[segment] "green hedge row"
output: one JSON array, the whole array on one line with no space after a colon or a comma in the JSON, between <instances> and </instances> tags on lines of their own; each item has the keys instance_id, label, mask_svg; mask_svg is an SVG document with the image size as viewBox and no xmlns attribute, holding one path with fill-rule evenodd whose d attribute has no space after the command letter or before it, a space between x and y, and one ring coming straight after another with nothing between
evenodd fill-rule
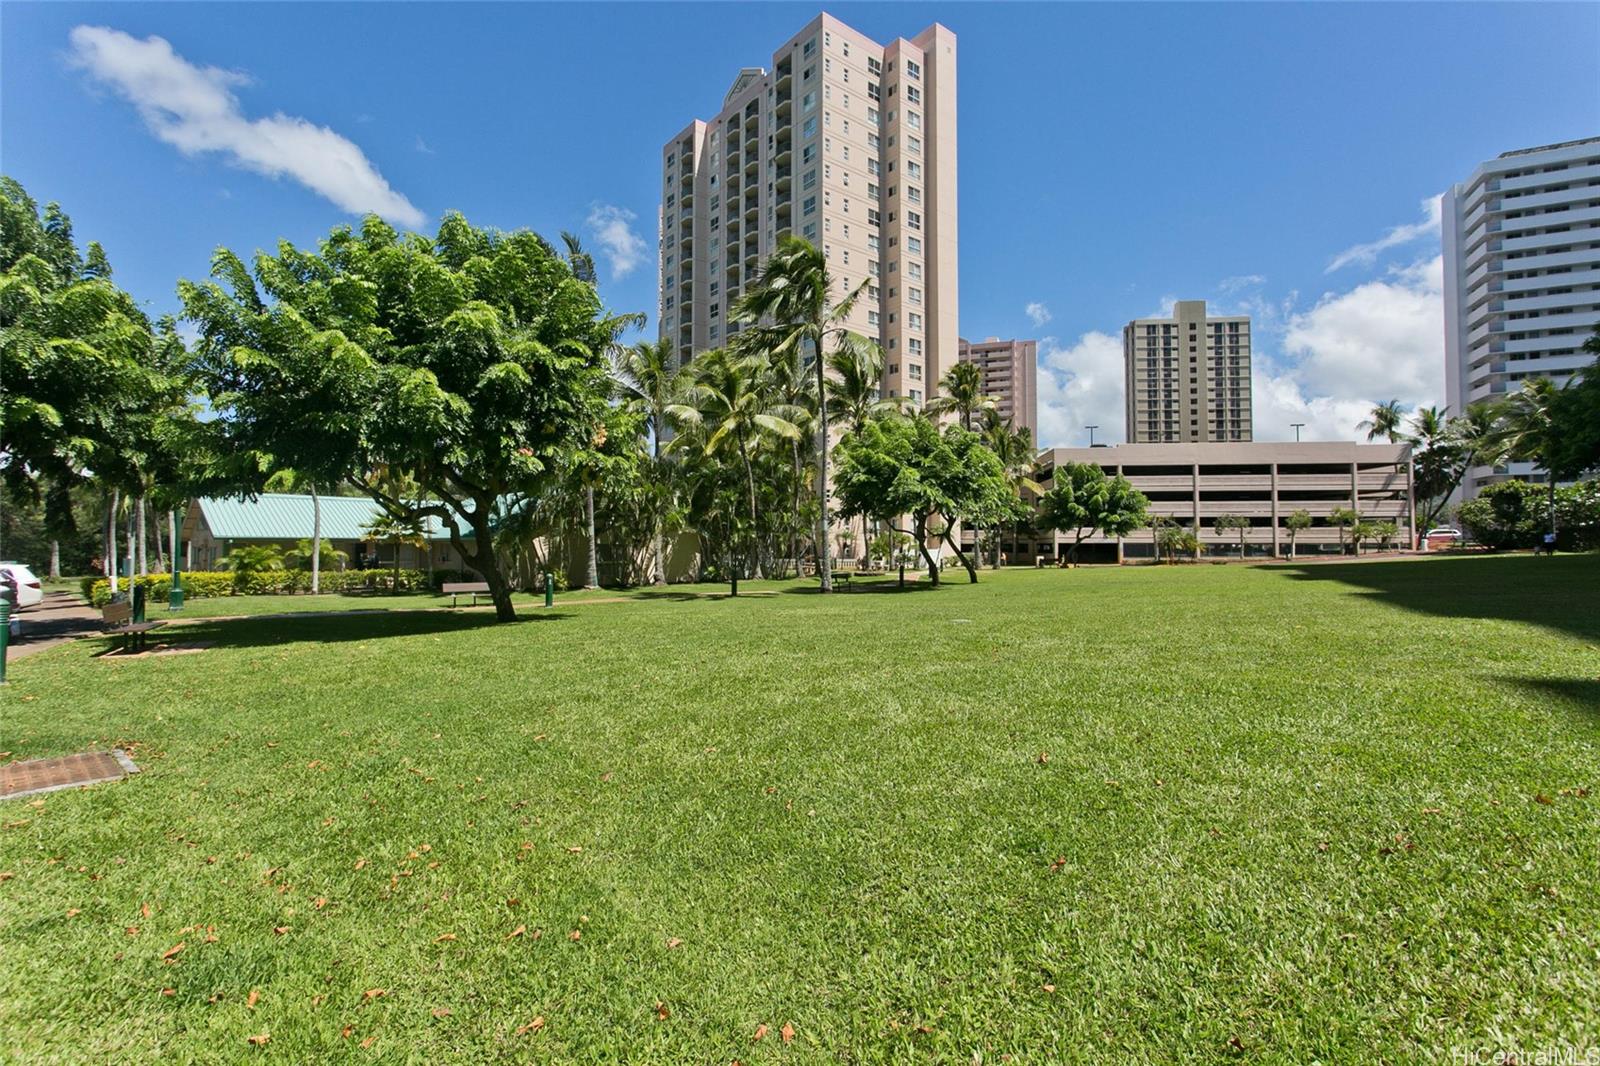
<instances>
[{"instance_id":1,"label":"green hedge row","mask_svg":"<svg viewBox=\"0 0 1600 1066\"><path fill-rule=\"evenodd\" d=\"M303 593L310 592L310 572L301 570L239 571L196 571L183 573L182 582L186 598ZM319 586L322 593L337 593L371 589L389 590L396 572L385 570L324 571L320 576ZM171 574L163 574L131 578L132 582L145 587L150 601L166 601L171 590ZM86 577L82 583L83 596L97 608L109 603L111 595L109 581L103 578ZM428 587L428 575L420 570L402 569L399 573L399 590L414 591ZM475 580L459 571L436 571L432 578L435 588L447 581ZM123 579L121 585L125 587L130 579Z\"/></svg>"}]
</instances>

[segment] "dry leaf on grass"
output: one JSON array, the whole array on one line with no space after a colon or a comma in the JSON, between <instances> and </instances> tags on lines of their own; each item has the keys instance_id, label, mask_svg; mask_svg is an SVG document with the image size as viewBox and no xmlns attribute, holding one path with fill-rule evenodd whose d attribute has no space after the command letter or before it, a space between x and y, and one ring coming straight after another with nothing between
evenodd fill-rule
<instances>
[{"instance_id":1,"label":"dry leaf on grass","mask_svg":"<svg viewBox=\"0 0 1600 1066\"><path fill-rule=\"evenodd\" d=\"M453 942L457 940L456 934L451 933L447 933L439 936L434 939L434 943Z\"/></svg>"},{"instance_id":2,"label":"dry leaf on grass","mask_svg":"<svg viewBox=\"0 0 1600 1066\"><path fill-rule=\"evenodd\" d=\"M444 1018L449 1016L453 1013L450 1008L436 1008L431 1013L434 1018Z\"/></svg>"},{"instance_id":3,"label":"dry leaf on grass","mask_svg":"<svg viewBox=\"0 0 1600 1066\"><path fill-rule=\"evenodd\" d=\"M657 1001L655 1005L655 1013L658 1020L667 1020L670 1016L670 1010L664 1001Z\"/></svg>"},{"instance_id":4,"label":"dry leaf on grass","mask_svg":"<svg viewBox=\"0 0 1600 1066\"><path fill-rule=\"evenodd\" d=\"M569 934L568 938L572 941L577 941L581 939L581 930L574 929Z\"/></svg>"},{"instance_id":5,"label":"dry leaf on grass","mask_svg":"<svg viewBox=\"0 0 1600 1066\"><path fill-rule=\"evenodd\" d=\"M259 1000L260 994L258 989L252 989L248 995L247 1004L247 1008L253 1009Z\"/></svg>"},{"instance_id":6,"label":"dry leaf on grass","mask_svg":"<svg viewBox=\"0 0 1600 1066\"><path fill-rule=\"evenodd\" d=\"M754 1032L752 1039L753 1042L760 1042L767 1034L770 1028L764 1023L759 1024Z\"/></svg>"},{"instance_id":7,"label":"dry leaf on grass","mask_svg":"<svg viewBox=\"0 0 1600 1066\"><path fill-rule=\"evenodd\" d=\"M542 1029L545 1025L545 1019L542 1015L536 1017L530 1022L515 1031L516 1035L524 1035L531 1032L536 1032Z\"/></svg>"},{"instance_id":8,"label":"dry leaf on grass","mask_svg":"<svg viewBox=\"0 0 1600 1066\"><path fill-rule=\"evenodd\" d=\"M187 942L180 941L179 943L170 948L165 952L161 956L162 961L170 961L183 951Z\"/></svg>"},{"instance_id":9,"label":"dry leaf on grass","mask_svg":"<svg viewBox=\"0 0 1600 1066\"><path fill-rule=\"evenodd\" d=\"M370 1048L377 1039L377 1035L373 1034L360 1042L360 1047L364 1049Z\"/></svg>"},{"instance_id":10,"label":"dry leaf on grass","mask_svg":"<svg viewBox=\"0 0 1600 1066\"><path fill-rule=\"evenodd\" d=\"M386 989L380 988L373 988L366 990L363 994L364 1001L369 1001L386 995Z\"/></svg>"},{"instance_id":11,"label":"dry leaf on grass","mask_svg":"<svg viewBox=\"0 0 1600 1066\"><path fill-rule=\"evenodd\" d=\"M259 1046L265 1045L270 1039L270 1034L264 1033L251 1036L247 1038L247 1042L252 1045Z\"/></svg>"},{"instance_id":12,"label":"dry leaf on grass","mask_svg":"<svg viewBox=\"0 0 1600 1066\"><path fill-rule=\"evenodd\" d=\"M673 936L666 941L666 945L669 950L680 947L683 943L681 939Z\"/></svg>"},{"instance_id":13,"label":"dry leaf on grass","mask_svg":"<svg viewBox=\"0 0 1600 1066\"><path fill-rule=\"evenodd\" d=\"M521 936L526 932L526 925L520 925L505 937L507 940Z\"/></svg>"},{"instance_id":14,"label":"dry leaf on grass","mask_svg":"<svg viewBox=\"0 0 1600 1066\"><path fill-rule=\"evenodd\" d=\"M791 1024L785 1023L780 1030L780 1035L785 1045L793 1041L795 1034L795 1030Z\"/></svg>"}]
</instances>

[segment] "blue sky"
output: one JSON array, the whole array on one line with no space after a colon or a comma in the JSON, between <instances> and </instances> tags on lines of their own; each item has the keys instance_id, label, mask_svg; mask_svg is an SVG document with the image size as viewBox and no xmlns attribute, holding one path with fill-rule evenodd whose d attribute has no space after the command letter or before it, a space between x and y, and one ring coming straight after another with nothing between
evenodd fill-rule
<instances>
[{"instance_id":1,"label":"blue sky","mask_svg":"<svg viewBox=\"0 0 1600 1066\"><path fill-rule=\"evenodd\" d=\"M1347 437L1368 401L1443 402L1438 241L1425 201L1500 151L1600 133L1600 4L1106 4L838 4L828 10L882 41L943 21L960 37L961 324L964 334L1040 337L1042 444L1082 443L1087 421L1121 439L1120 325L1175 298L1200 298L1257 316L1256 436L1278 440L1303 420L1309 437ZM658 147L690 118L711 115L739 66L758 64L819 9L811 5L305 4L6 4L0 51L0 165L40 199L61 201L81 237L104 243L121 282L156 313L175 310L174 280L203 276L216 245L247 253L284 239L310 244L364 204L431 226L445 209L462 209L477 224L580 232L601 255L604 296L617 310L654 310ZM182 120L145 117L137 103L161 99L191 108Z\"/></svg>"}]
</instances>

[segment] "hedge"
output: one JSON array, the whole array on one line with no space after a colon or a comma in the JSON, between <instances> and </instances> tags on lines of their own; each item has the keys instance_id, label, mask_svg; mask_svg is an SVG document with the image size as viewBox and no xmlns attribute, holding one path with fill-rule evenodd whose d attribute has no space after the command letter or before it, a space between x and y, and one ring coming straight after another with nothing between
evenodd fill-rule
<instances>
[{"instance_id":1,"label":"hedge","mask_svg":"<svg viewBox=\"0 0 1600 1066\"><path fill-rule=\"evenodd\" d=\"M185 598L306 593L310 590L310 572L305 570L239 571L192 571L182 573ZM368 589L389 589L395 573L392 569L329 571L321 572L319 584L321 593L337 593ZM149 601L166 601L171 590L171 574L163 573L121 580L125 588L131 582L146 588ZM88 577L82 583L83 594L93 606L100 607L110 602L110 585L108 579ZM427 586L428 576L424 571L403 568L398 574L400 591L414 591ZM434 586L461 579L461 571L439 571L434 574Z\"/></svg>"}]
</instances>

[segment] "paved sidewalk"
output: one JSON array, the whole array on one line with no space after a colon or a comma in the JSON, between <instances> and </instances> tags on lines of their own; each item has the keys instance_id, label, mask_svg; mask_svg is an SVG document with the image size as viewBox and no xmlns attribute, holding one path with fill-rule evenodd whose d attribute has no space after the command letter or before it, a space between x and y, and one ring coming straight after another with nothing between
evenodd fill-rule
<instances>
[{"instance_id":1,"label":"paved sidewalk","mask_svg":"<svg viewBox=\"0 0 1600 1066\"><path fill-rule=\"evenodd\" d=\"M98 634L101 630L101 615L98 610L84 605L79 594L60 590L47 591L42 604L19 613L21 636L10 643L8 657L13 660L24 657L87 635Z\"/></svg>"}]
</instances>

